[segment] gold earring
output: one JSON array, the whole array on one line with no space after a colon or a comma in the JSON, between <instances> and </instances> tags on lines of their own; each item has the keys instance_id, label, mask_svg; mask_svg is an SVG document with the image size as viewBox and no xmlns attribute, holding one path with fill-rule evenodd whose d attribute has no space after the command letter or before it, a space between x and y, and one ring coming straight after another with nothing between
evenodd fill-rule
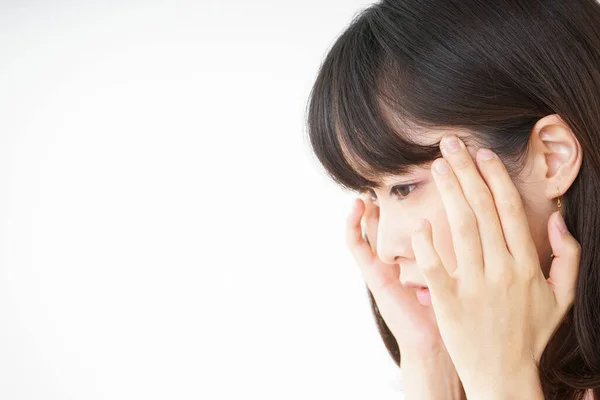
<instances>
[{"instance_id":1,"label":"gold earring","mask_svg":"<svg viewBox=\"0 0 600 400\"><path fill-rule=\"evenodd\" d=\"M559 189L557 186L557 205L560 210L562 204L561 201ZM550 257L552 259L554 258L554 254L552 253Z\"/></svg>"}]
</instances>

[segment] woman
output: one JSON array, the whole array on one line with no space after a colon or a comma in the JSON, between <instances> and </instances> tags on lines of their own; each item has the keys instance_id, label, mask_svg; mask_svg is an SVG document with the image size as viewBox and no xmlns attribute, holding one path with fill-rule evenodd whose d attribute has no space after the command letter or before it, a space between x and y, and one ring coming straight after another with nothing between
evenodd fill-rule
<instances>
[{"instance_id":1,"label":"woman","mask_svg":"<svg viewBox=\"0 0 600 400\"><path fill-rule=\"evenodd\" d=\"M600 4L593 0L396 0L380 1L361 11L334 43L321 66L311 94L308 111L309 138L314 152L330 176L339 184L363 195L348 216L348 244L364 276L375 320L391 357L402 367L407 399L513 398L600 399L600 251L600 213L600 34ZM456 288L457 277L469 282L470 294L457 299L450 287ZM458 152L449 154L445 142L452 133L460 138ZM451 171L445 176L434 171L441 156ZM492 150L492 162L484 165L481 148ZM533 368L519 368L528 350ZM413 233L423 217L426 221L422 233ZM566 233L555 227L565 221ZM498 247L488 245L494 236ZM498 213L490 213L492 203Z\"/></svg>"}]
</instances>

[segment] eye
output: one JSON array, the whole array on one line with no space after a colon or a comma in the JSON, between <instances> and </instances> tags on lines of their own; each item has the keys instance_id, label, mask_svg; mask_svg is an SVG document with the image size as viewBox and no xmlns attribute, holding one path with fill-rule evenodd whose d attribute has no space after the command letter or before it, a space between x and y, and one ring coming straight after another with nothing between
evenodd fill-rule
<instances>
[{"instance_id":1,"label":"eye","mask_svg":"<svg viewBox=\"0 0 600 400\"><path fill-rule=\"evenodd\" d=\"M415 184L410 184L408 185L398 185L391 188L391 194L395 196L399 199L402 200L409 196L416 188L418 186Z\"/></svg>"},{"instance_id":2,"label":"eye","mask_svg":"<svg viewBox=\"0 0 600 400\"><path fill-rule=\"evenodd\" d=\"M408 184L406 185L397 185L391 188L390 195L394 196L397 199L401 201L407 198L413 191L417 189L418 184ZM377 197L373 189L368 188L366 191L369 195L370 199L377 205Z\"/></svg>"}]
</instances>

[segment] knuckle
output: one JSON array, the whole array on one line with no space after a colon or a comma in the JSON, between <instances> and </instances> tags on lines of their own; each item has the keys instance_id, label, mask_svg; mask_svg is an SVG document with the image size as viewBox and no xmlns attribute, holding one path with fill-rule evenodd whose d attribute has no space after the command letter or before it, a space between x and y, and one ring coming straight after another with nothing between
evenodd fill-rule
<instances>
[{"instance_id":1,"label":"knuckle","mask_svg":"<svg viewBox=\"0 0 600 400\"><path fill-rule=\"evenodd\" d=\"M452 163L455 169L458 170L463 170L469 167L472 163L471 158L463 154L462 154L456 158Z\"/></svg>"},{"instance_id":2,"label":"knuckle","mask_svg":"<svg viewBox=\"0 0 600 400\"><path fill-rule=\"evenodd\" d=\"M466 282L462 279L457 279L457 291L461 298L468 300L469 299L477 299L479 295L480 286L472 283Z\"/></svg>"},{"instance_id":3,"label":"knuckle","mask_svg":"<svg viewBox=\"0 0 600 400\"><path fill-rule=\"evenodd\" d=\"M486 213L493 210L493 203L489 194L485 191L479 191L475 194L470 202L473 208L480 210Z\"/></svg>"},{"instance_id":4,"label":"knuckle","mask_svg":"<svg viewBox=\"0 0 600 400\"><path fill-rule=\"evenodd\" d=\"M523 211L521 200L516 198L512 197L507 199L499 201L499 207L506 215L515 217L520 215Z\"/></svg>"},{"instance_id":5,"label":"knuckle","mask_svg":"<svg viewBox=\"0 0 600 400\"><path fill-rule=\"evenodd\" d=\"M490 278L492 282L499 286L504 287L512 286L515 280L515 275L513 269L505 265L506 266L501 266L498 270L491 274L490 273Z\"/></svg>"},{"instance_id":6,"label":"knuckle","mask_svg":"<svg viewBox=\"0 0 600 400\"><path fill-rule=\"evenodd\" d=\"M535 267L532 266L532 264L528 264L528 266L524 268L523 267L520 271L522 278L527 284L531 284L536 281L537 277L539 276L538 271Z\"/></svg>"},{"instance_id":7,"label":"knuckle","mask_svg":"<svg viewBox=\"0 0 600 400\"><path fill-rule=\"evenodd\" d=\"M479 295L479 291L477 289L474 285L463 285L460 289L459 293L461 298L468 300L472 299L473 300L478 299Z\"/></svg>"},{"instance_id":8,"label":"knuckle","mask_svg":"<svg viewBox=\"0 0 600 400\"><path fill-rule=\"evenodd\" d=\"M472 233L476 227L474 219L471 217L467 218L461 218L458 223L457 229L457 233L461 236L460 237L466 236Z\"/></svg>"}]
</instances>

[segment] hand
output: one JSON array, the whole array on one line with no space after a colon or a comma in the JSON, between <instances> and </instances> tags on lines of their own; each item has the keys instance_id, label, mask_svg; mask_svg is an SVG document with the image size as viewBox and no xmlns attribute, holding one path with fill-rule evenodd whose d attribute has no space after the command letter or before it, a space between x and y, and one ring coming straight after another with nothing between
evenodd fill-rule
<instances>
[{"instance_id":1,"label":"hand","mask_svg":"<svg viewBox=\"0 0 600 400\"><path fill-rule=\"evenodd\" d=\"M457 261L457 270L449 275L433 245L430 223L424 219L423 229L413 234L412 241L416 259L427 282L441 335L462 381L468 398L490 398L491 393L501 398L505 389L519 390L521 398L533 398L523 394L521 384L532 389L537 397L543 398L537 373L537 364L550 338L563 319L573 302L581 249L579 243L567 232L561 232L556 224L561 218L559 213L553 214L547 227L554 256L548 279L544 277L520 196L500 159L494 155L490 160L482 161L483 152L479 151L477 159L481 175L461 140L456 153L449 153L442 139L442 152L445 158L434 161L432 172L448 215ZM450 170L445 174L436 172L437 163L450 163Z\"/></svg>"},{"instance_id":2,"label":"hand","mask_svg":"<svg viewBox=\"0 0 600 400\"><path fill-rule=\"evenodd\" d=\"M446 353L435 319L432 308L422 306L418 301L414 293L402 285L399 279L400 275L400 268L398 264L387 264L382 262L376 254L377 242L377 229L379 218L379 209L368 197L355 199L354 207L348 216L347 223L347 244L361 271L363 277L375 300L381 315L395 338L402 353L402 359L411 358L433 358L441 352ZM367 241L363 236L361 225L361 219L365 221Z\"/></svg>"},{"instance_id":3,"label":"hand","mask_svg":"<svg viewBox=\"0 0 600 400\"><path fill-rule=\"evenodd\" d=\"M465 399L464 391L456 370L440 336L432 307L425 307L418 302L414 293L404 287L399 280L400 268L398 264L385 264L376 256L377 240L377 230L379 218L379 208L368 198L364 199L355 199L354 207L347 220L347 244L360 268L364 279L375 300L380 313L396 340L401 353L401 367L403 374L404 390L406 399ZM361 220L363 218L366 226L366 240L362 237Z\"/></svg>"}]
</instances>

